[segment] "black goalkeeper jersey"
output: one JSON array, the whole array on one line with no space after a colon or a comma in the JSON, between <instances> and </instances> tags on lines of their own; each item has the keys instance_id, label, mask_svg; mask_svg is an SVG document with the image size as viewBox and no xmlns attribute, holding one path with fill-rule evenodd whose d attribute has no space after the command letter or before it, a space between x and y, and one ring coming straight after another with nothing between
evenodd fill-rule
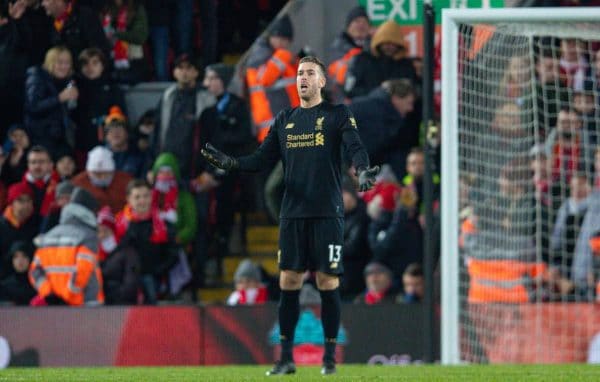
<instances>
[{"instance_id":1,"label":"black goalkeeper jersey","mask_svg":"<svg viewBox=\"0 0 600 382\"><path fill-rule=\"evenodd\" d=\"M344 217L344 212L341 187L342 150L346 150L347 158L351 158L356 168L367 167L369 163L368 155L360 140L355 121L349 109L344 105L333 105L323 102L311 108L303 108L285 109L278 114L265 140L253 154L239 158L239 169L243 171L257 171L267 166L271 166L281 158L283 164L285 188L280 217L285 218Z\"/></svg>"}]
</instances>

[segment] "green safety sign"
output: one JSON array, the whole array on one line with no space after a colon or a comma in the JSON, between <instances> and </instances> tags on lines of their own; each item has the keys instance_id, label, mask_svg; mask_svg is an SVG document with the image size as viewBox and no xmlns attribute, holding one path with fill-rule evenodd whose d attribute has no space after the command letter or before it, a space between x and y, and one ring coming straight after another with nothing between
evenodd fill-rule
<instances>
[{"instance_id":1,"label":"green safety sign","mask_svg":"<svg viewBox=\"0 0 600 382\"><path fill-rule=\"evenodd\" d=\"M423 12L422 12L424 0L360 0L357 2L366 9L372 24L378 25L392 17L399 25L423 25ZM431 0L436 12L436 24L441 24L441 9L446 8L500 8L504 7L504 0Z\"/></svg>"}]
</instances>

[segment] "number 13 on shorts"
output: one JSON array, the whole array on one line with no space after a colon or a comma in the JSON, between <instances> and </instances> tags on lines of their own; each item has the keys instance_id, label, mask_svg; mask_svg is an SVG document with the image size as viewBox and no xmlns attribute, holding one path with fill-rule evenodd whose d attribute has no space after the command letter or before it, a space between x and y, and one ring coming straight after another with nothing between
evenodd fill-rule
<instances>
[{"instance_id":1,"label":"number 13 on shorts","mask_svg":"<svg viewBox=\"0 0 600 382\"><path fill-rule=\"evenodd\" d=\"M332 263L337 263L339 262L341 258L342 246L340 245L329 244L328 246L329 250L329 262Z\"/></svg>"}]
</instances>

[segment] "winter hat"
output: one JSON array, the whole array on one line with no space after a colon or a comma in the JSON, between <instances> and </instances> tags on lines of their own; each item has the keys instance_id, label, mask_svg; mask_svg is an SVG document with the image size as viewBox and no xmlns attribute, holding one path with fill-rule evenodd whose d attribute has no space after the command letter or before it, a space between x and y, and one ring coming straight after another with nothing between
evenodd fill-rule
<instances>
[{"instance_id":1,"label":"winter hat","mask_svg":"<svg viewBox=\"0 0 600 382\"><path fill-rule=\"evenodd\" d=\"M34 198L34 194L32 190L29 185L23 182L19 182L11 185L8 190L7 203L12 204L15 200L24 195L28 195L32 199Z\"/></svg>"},{"instance_id":2,"label":"winter hat","mask_svg":"<svg viewBox=\"0 0 600 382\"><path fill-rule=\"evenodd\" d=\"M101 146L97 146L88 153L88 157L86 165L86 170L90 172L111 172L115 170L115 165L112 152L108 148Z\"/></svg>"},{"instance_id":3,"label":"winter hat","mask_svg":"<svg viewBox=\"0 0 600 382\"><path fill-rule=\"evenodd\" d=\"M234 275L234 281L237 282L242 278L247 278L251 280L257 281L261 281L261 275L260 270L256 264L248 259L244 259L238 266Z\"/></svg>"},{"instance_id":4,"label":"winter hat","mask_svg":"<svg viewBox=\"0 0 600 382\"><path fill-rule=\"evenodd\" d=\"M213 64L208 66L205 70L210 70L215 72L222 82L224 87L227 88L234 74L234 70L233 66L227 65L222 63Z\"/></svg>"},{"instance_id":5,"label":"winter hat","mask_svg":"<svg viewBox=\"0 0 600 382\"><path fill-rule=\"evenodd\" d=\"M346 17L345 27L347 28L353 20L357 19L358 18L363 17L369 20L368 14L363 6L356 6L349 11Z\"/></svg>"},{"instance_id":6,"label":"winter hat","mask_svg":"<svg viewBox=\"0 0 600 382\"><path fill-rule=\"evenodd\" d=\"M269 36L273 36L282 37L290 39L293 39L293 28L291 20L288 15L284 15L284 16L275 20L269 29Z\"/></svg>"},{"instance_id":7,"label":"winter hat","mask_svg":"<svg viewBox=\"0 0 600 382\"><path fill-rule=\"evenodd\" d=\"M91 211L95 213L98 208L98 203L92 194L86 190L80 187L76 187L73 192L70 199L70 203L78 204Z\"/></svg>"},{"instance_id":8,"label":"winter hat","mask_svg":"<svg viewBox=\"0 0 600 382\"><path fill-rule=\"evenodd\" d=\"M115 218L109 206L104 206L98 211L97 218L97 222L99 226L101 225L105 226L109 228L114 232L115 230L115 222L116 224Z\"/></svg>"},{"instance_id":9,"label":"winter hat","mask_svg":"<svg viewBox=\"0 0 600 382\"><path fill-rule=\"evenodd\" d=\"M385 265L381 263L376 261L372 261L365 267L364 271L364 275L366 276L373 273L384 273L391 277L392 273L390 269Z\"/></svg>"},{"instance_id":10,"label":"winter hat","mask_svg":"<svg viewBox=\"0 0 600 382\"><path fill-rule=\"evenodd\" d=\"M118 122L113 125L124 126L126 126L127 120L127 119L120 107L115 105L115 106L110 107L108 115L105 118L104 122L105 126L109 127L108 126L113 124L113 122Z\"/></svg>"},{"instance_id":11,"label":"winter hat","mask_svg":"<svg viewBox=\"0 0 600 382\"><path fill-rule=\"evenodd\" d=\"M74 186L70 181L66 180L61 182L56 186L55 192L55 196L57 197L66 195L70 195L72 194L75 187Z\"/></svg>"}]
</instances>

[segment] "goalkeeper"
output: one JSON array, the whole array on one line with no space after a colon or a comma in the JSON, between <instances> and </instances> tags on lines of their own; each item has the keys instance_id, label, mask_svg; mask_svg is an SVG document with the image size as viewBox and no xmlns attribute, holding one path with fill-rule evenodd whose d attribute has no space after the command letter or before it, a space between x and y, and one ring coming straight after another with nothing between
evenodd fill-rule
<instances>
[{"instance_id":1,"label":"goalkeeper","mask_svg":"<svg viewBox=\"0 0 600 382\"><path fill-rule=\"evenodd\" d=\"M335 374L335 349L340 320L339 276L343 273L342 260L344 212L341 187L342 147L357 170L360 191L366 191L373 186L379 167L369 167L368 155L360 140L355 120L347 107L343 105L332 105L323 101L321 92L326 83L326 70L322 62L315 57L307 56L300 60L295 84L301 100L300 107L282 110L277 116L265 140L253 154L238 158L231 157L217 150L208 143L201 153L212 165L225 170L257 171L273 165L281 158L284 168L285 193L282 200L278 255L281 295L278 309L281 338L281 358L266 375L291 374L296 372L293 356L294 332L300 313L299 297L304 271L308 269L317 272L317 284L322 300L321 316L325 339L322 374Z\"/></svg>"}]
</instances>

